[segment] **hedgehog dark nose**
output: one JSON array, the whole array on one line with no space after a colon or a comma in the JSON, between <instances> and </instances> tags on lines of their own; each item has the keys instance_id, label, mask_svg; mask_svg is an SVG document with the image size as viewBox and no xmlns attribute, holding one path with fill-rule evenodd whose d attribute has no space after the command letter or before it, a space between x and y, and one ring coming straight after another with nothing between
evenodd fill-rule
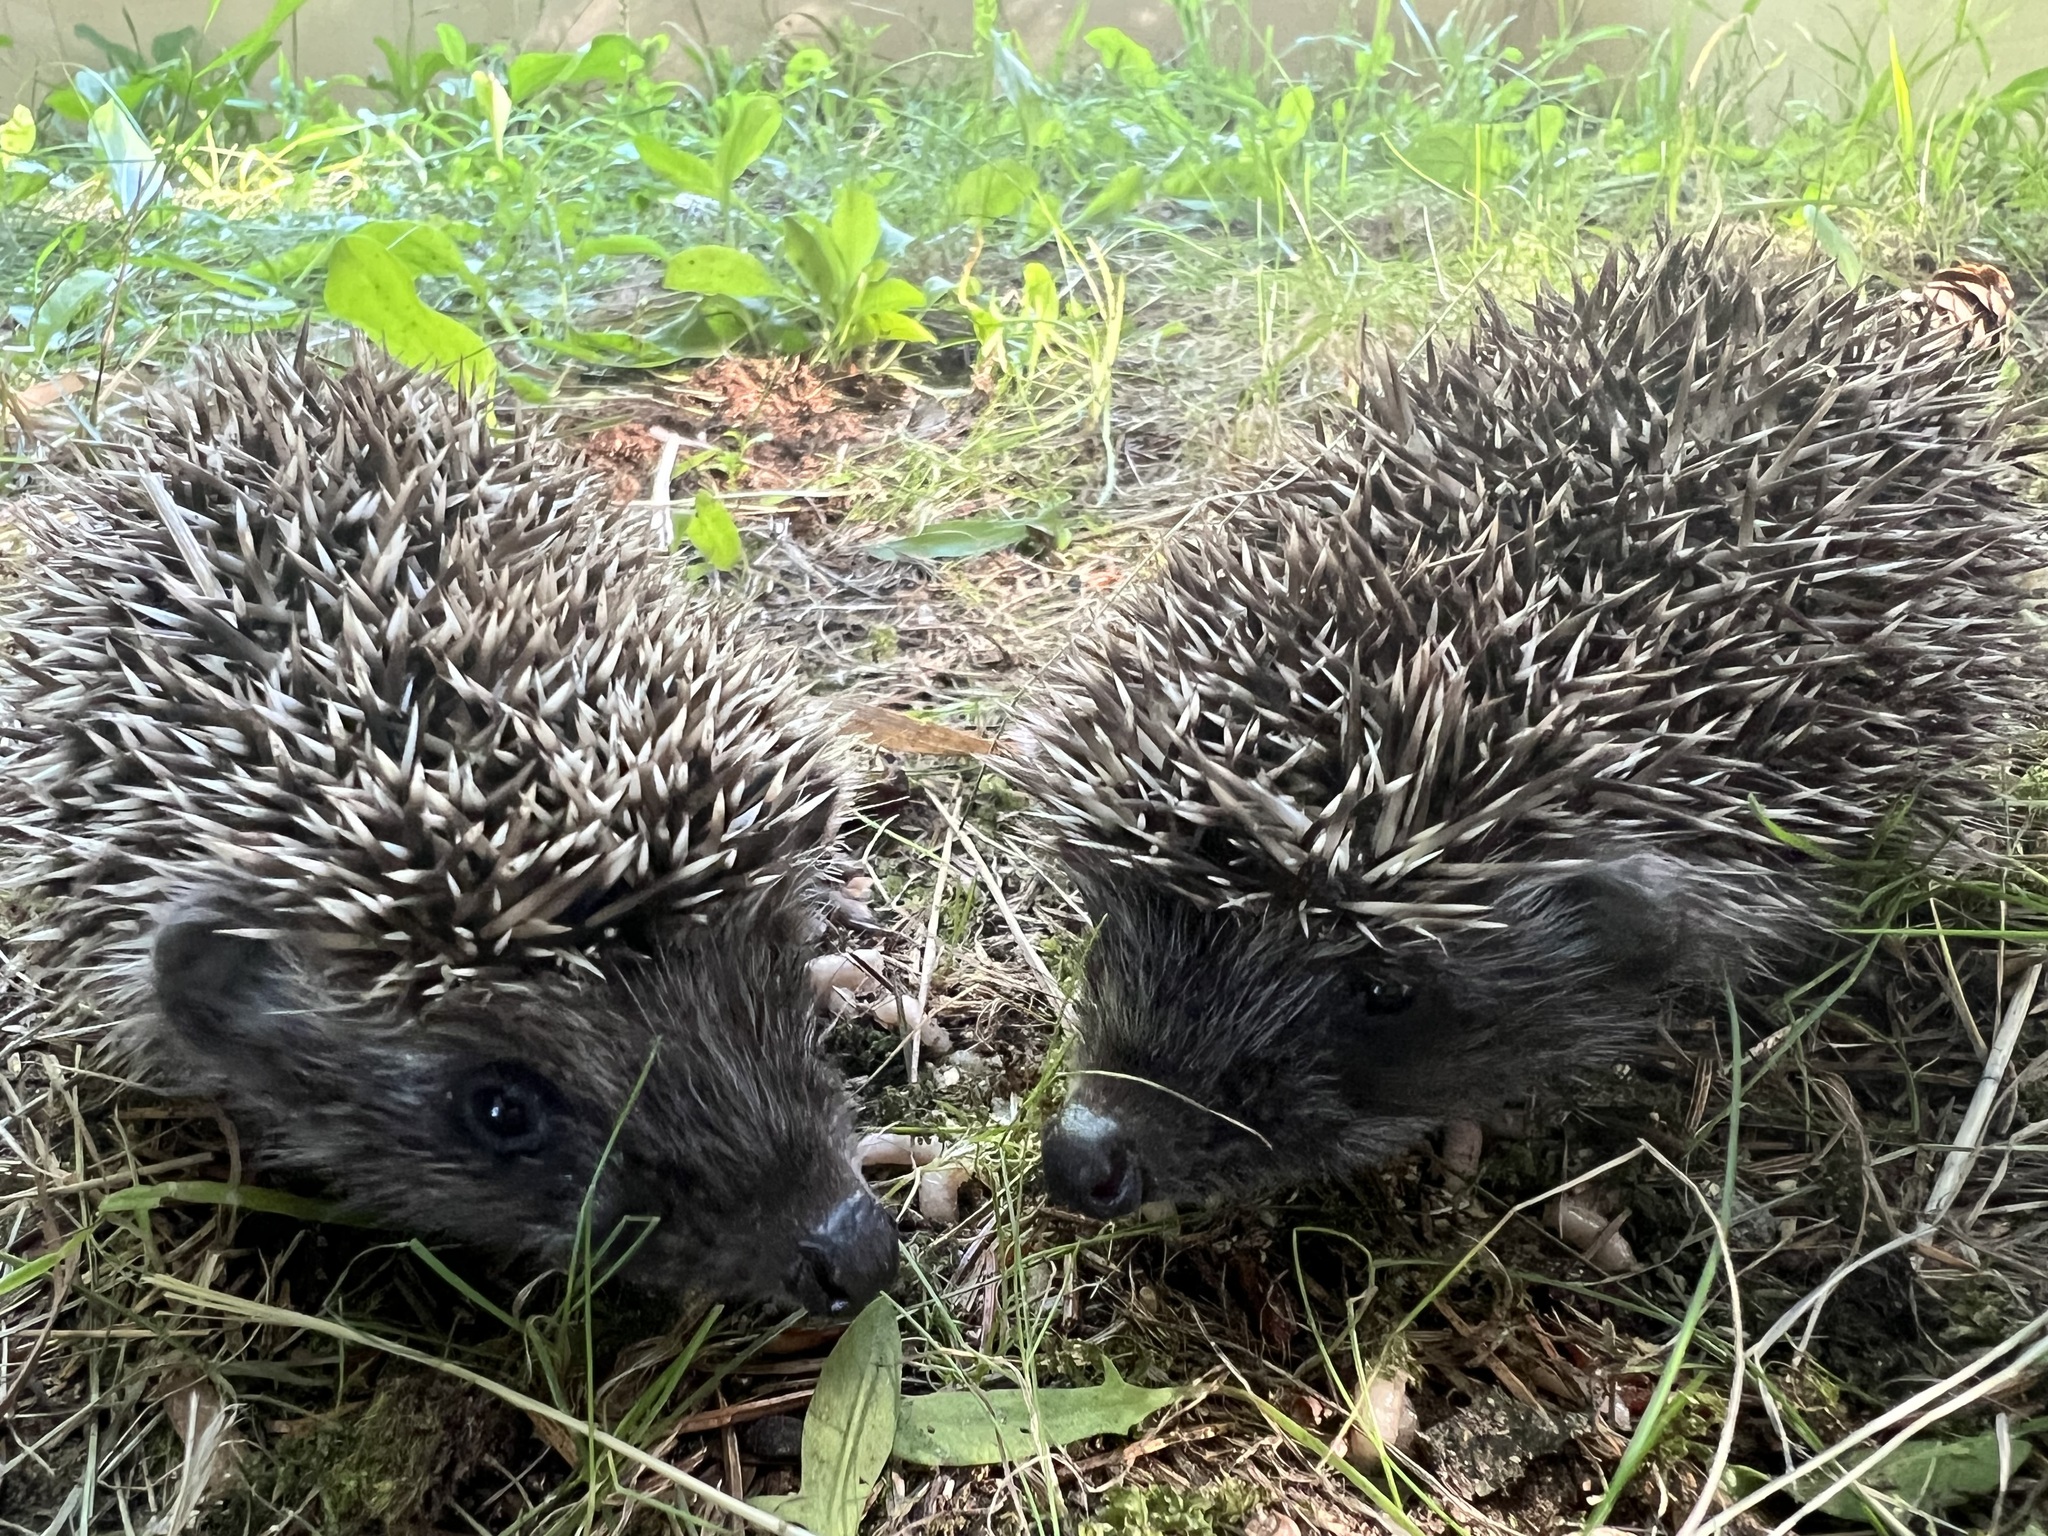
<instances>
[{"instance_id":1,"label":"hedgehog dark nose","mask_svg":"<svg viewBox=\"0 0 2048 1536\"><path fill-rule=\"evenodd\" d=\"M1133 1143L1116 1121L1071 1103L1043 1133L1042 1166L1048 1194L1061 1207L1098 1219L1107 1220L1131 1214L1143 1203L1144 1173Z\"/></svg>"},{"instance_id":2,"label":"hedgehog dark nose","mask_svg":"<svg viewBox=\"0 0 2048 1536\"><path fill-rule=\"evenodd\" d=\"M894 1280L899 1257L896 1227L875 1197L863 1191L840 1202L799 1245L799 1255L789 1286L797 1301L815 1316L849 1321Z\"/></svg>"}]
</instances>

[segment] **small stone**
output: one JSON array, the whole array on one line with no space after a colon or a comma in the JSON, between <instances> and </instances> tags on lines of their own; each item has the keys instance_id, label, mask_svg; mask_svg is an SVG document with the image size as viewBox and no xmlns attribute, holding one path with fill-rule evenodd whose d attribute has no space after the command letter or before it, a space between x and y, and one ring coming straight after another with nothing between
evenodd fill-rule
<instances>
[{"instance_id":1,"label":"small stone","mask_svg":"<svg viewBox=\"0 0 2048 1536\"><path fill-rule=\"evenodd\" d=\"M797 1416L777 1414L764 1417L742 1426L739 1432L740 1447L745 1454L757 1460L786 1463L798 1461L802 1453L803 1420Z\"/></svg>"}]
</instances>

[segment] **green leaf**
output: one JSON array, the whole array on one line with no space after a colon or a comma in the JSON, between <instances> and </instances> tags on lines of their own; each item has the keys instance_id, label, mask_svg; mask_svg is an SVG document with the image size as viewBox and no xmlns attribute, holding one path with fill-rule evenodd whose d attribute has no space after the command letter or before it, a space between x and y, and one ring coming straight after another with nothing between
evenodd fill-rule
<instances>
[{"instance_id":1,"label":"green leaf","mask_svg":"<svg viewBox=\"0 0 2048 1536\"><path fill-rule=\"evenodd\" d=\"M1914 1510L1933 1510L1997 1492L2001 1481L2000 1455L1996 1434L1990 1432L1951 1442L1907 1444L1874 1468L1869 1480L1878 1486L1889 1489ZM2011 1440L2009 1471L2016 1472L2029 1459L2033 1447L2024 1439Z\"/></svg>"},{"instance_id":2,"label":"green leaf","mask_svg":"<svg viewBox=\"0 0 2048 1536\"><path fill-rule=\"evenodd\" d=\"M1017 546L1037 532L1057 537L1064 528L1058 519L1049 517L1015 518L958 518L934 524L912 535L872 545L871 553L885 561L903 558L936 559L967 558Z\"/></svg>"},{"instance_id":3,"label":"green leaf","mask_svg":"<svg viewBox=\"0 0 2048 1536\"><path fill-rule=\"evenodd\" d=\"M166 1203L213 1205L295 1217L302 1220L353 1225L368 1225L364 1219L350 1217L342 1206L281 1191L214 1181L172 1181L150 1185L135 1185L114 1191L101 1200L98 1209L101 1215L151 1211Z\"/></svg>"},{"instance_id":4,"label":"green leaf","mask_svg":"<svg viewBox=\"0 0 2048 1536\"><path fill-rule=\"evenodd\" d=\"M928 302L922 289L903 278L888 278L868 288L861 298L858 313L863 316L892 312L900 312L926 308Z\"/></svg>"},{"instance_id":5,"label":"green leaf","mask_svg":"<svg viewBox=\"0 0 2048 1536\"><path fill-rule=\"evenodd\" d=\"M1105 1379L1099 1387L1041 1388L1031 1395L1011 1390L983 1392L948 1391L903 1400L899 1409L894 1454L899 1460L928 1467L991 1466L1017 1462L1037 1453L1039 1447L1057 1448L1100 1435L1126 1434L1142 1420L1173 1402L1179 1394L1174 1388L1144 1389L1127 1384L1112 1365L1105 1361Z\"/></svg>"},{"instance_id":6,"label":"green leaf","mask_svg":"<svg viewBox=\"0 0 2048 1536\"><path fill-rule=\"evenodd\" d=\"M1297 84L1284 93L1275 109L1271 147L1276 151L1283 152L1292 148L1304 138L1312 125L1315 103L1313 94L1309 86Z\"/></svg>"},{"instance_id":7,"label":"green leaf","mask_svg":"<svg viewBox=\"0 0 2048 1536\"><path fill-rule=\"evenodd\" d=\"M117 209L125 216L153 202L164 186L164 173L150 142L120 98L109 93L91 112L87 125L87 137L108 171L110 187Z\"/></svg>"},{"instance_id":8,"label":"green leaf","mask_svg":"<svg viewBox=\"0 0 2048 1536\"><path fill-rule=\"evenodd\" d=\"M816 47L804 47L792 54L784 67L783 86L784 93L795 93L814 81L832 78L835 73L830 57L824 50Z\"/></svg>"},{"instance_id":9,"label":"green leaf","mask_svg":"<svg viewBox=\"0 0 2048 1536\"><path fill-rule=\"evenodd\" d=\"M571 254L572 262L579 264L594 258L608 256L645 256L665 260L669 253L661 242L650 236L633 234L614 234L587 238L577 243Z\"/></svg>"},{"instance_id":10,"label":"green leaf","mask_svg":"<svg viewBox=\"0 0 2048 1536\"><path fill-rule=\"evenodd\" d=\"M521 53L514 57L507 70L507 87L512 100L522 104L546 88L562 80L577 63L576 55L566 52L532 51Z\"/></svg>"},{"instance_id":11,"label":"green leaf","mask_svg":"<svg viewBox=\"0 0 2048 1536\"><path fill-rule=\"evenodd\" d=\"M33 151L37 140L36 126L32 115L25 104L17 104L5 122L0 124L0 167L4 167L11 158L29 154Z\"/></svg>"},{"instance_id":12,"label":"green leaf","mask_svg":"<svg viewBox=\"0 0 2048 1536\"><path fill-rule=\"evenodd\" d=\"M804 1526L816 1536L855 1536L869 1493L887 1463L896 1431L902 1370L900 1327L894 1303L886 1295L872 1302L842 1336L826 1360L805 1419L801 1456L801 1486L796 1494L755 1500L758 1506Z\"/></svg>"},{"instance_id":13,"label":"green leaf","mask_svg":"<svg viewBox=\"0 0 2048 1536\"><path fill-rule=\"evenodd\" d=\"M452 236L441 226L413 220L372 220L359 226L351 233L382 245L415 276L444 276L456 278L475 291L481 292L484 286L472 270Z\"/></svg>"},{"instance_id":14,"label":"green leaf","mask_svg":"<svg viewBox=\"0 0 2048 1536\"><path fill-rule=\"evenodd\" d=\"M951 199L953 210L958 216L978 222L1002 219L1015 213L1039 189L1037 171L1018 160L1001 160L979 166L969 171L954 187Z\"/></svg>"},{"instance_id":15,"label":"green leaf","mask_svg":"<svg viewBox=\"0 0 2048 1536\"><path fill-rule=\"evenodd\" d=\"M469 327L428 307L418 298L411 270L378 241L355 233L339 238L329 259L323 298L329 312L357 327L397 360L410 367L433 369L462 385L488 390L496 384L496 360L480 336Z\"/></svg>"},{"instance_id":16,"label":"green leaf","mask_svg":"<svg viewBox=\"0 0 2048 1536\"><path fill-rule=\"evenodd\" d=\"M1160 76L1153 56L1149 50L1116 27L1098 27L1084 34L1083 41L1097 52L1106 71L1127 84L1141 88L1151 88L1159 83Z\"/></svg>"},{"instance_id":17,"label":"green leaf","mask_svg":"<svg viewBox=\"0 0 2048 1536\"><path fill-rule=\"evenodd\" d=\"M749 252L725 245L708 244L689 247L669 259L663 277L664 286L673 291L739 298L765 297L779 293L779 286L764 264Z\"/></svg>"},{"instance_id":18,"label":"green leaf","mask_svg":"<svg viewBox=\"0 0 2048 1536\"><path fill-rule=\"evenodd\" d=\"M1474 161L1474 125L1438 124L1425 129L1402 151L1402 158L1413 172L1454 193L1469 190Z\"/></svg>"},{"instance_id":19,"label":"green leaf","mask_svg":"<svg viewBox=\"0 0 2048 1536\"><path fill-rule=\"evenodd\" d=\"M97 306L113 288L114 278L111 273L97 268L84 268L67 275L37 308L32 318L29 341L34 352L39 358L59 336L70 331L75 321L88 313L88 306Z\"/></svg>"},{"instance_id":20,"label":"green leaf","mask_svg":"<svg viewBox=\"0 0 2048 1536\"><path fill-rule=\"evenodd\" d=\"M4 1296L28 1285L54 1269L81 1246L87 1234L82 1230L74 1233L57 1247L31 1260L17 1261L10 1255L0 1254L0 1261L12 1265L0 1277L0 1296Z\"/></svg>"},{"instance_id":21,"label":"green leaf","mask_svg":"<svg viewBox=\"0 0 2048 1536\"><path fill-rule=\"evenodd\" d=\"M638 135L632 141L634 150L644 165L685 192L708 198L723 199L725 191L710 164L697 155L675 149L653 135Z\"/></svg>"},{"instance_id":22,"label":"green leaf","mask_svg":"<svg viewBox=\"0 0 2048 1536\"><path fill-rule=\"evenodd\" d=\"M570 86L592 83L619 84L648 67L645 51L625 34L607 33L592 38L576 55L574 65L560 83Z\"/></svg>"},{"instance_id":23,"label":"green leaf","mask_svg":"<svg viewBox=\"0 0 2048 1536\"><path fill-rule=\"evenodd\" d=\"M1802 216L1820 249L1833 260L1844 281L1853 288L1860 284L1864 274L1864 263L1854 245L1826 211L1815 204L1807 203L1802 210Z\"/></svg>"},{"instance_id":24,"label":"green leaf","mask_svg":"<svg viewBox=\"0 0 2048 1536\"><path fill-rule=\"evenodd\" d=\"M694 510L682 526L681 533L716 570L729 571L740 563L744 552L741 536L729 509L721 499L707 491L696 492Z\"/></svg>"},{"instance_id":25,"label":"green leaf","mask_svg":"<svg viewBox=\"0 0 2048 1536\"><path fill-rule=\"evenodd\" d=\"M713 174L728 191L741 175L764 154L782 125L783 113L780 99L768 92L745 92L725 99L726 121L712 160Z\"/></svg>"},{"instance_id":26,"label":"green leaf","mask_svg":"<svg viewBox=\"0 0 2048 1536\"><path fill-rule=\"evenodd\" d=\"M886 341L927 344L933 344L937 339L923 324L910 315L896 311L883 311L863 315L858 328L862 341Z\"/></svg>"},{"instance_id":27,"label":"green leaf","mask_svg":"<svg viewBox=\"0 0 2048 1536\"><path fill-rule=\"evenodd\" d=\"M460 69L468 63L469 52L466 38L457 27L445 22L437 25L435 31L440 54L451 68Z\"/></svg>"},{"instance_id":28,"label":"green leaf","mask_svg":"<svg viewBox=\"0 0 2048 1536\"><path fill-rule=\"evenodd\" d=\"M2016 77L2000 90L1992 100L1993 107L2003 111L2012 111L2026 108L2048 93L2048 66L2026 72Z\"/></svg>"},{"instance_id":29,"label":"green leaf","mask_svg":"<svg viewBox=\"0 0 2048 1536\"><path fill-rule=\"evenodd\" d=\"M835 197L829 228L840 264L846 272L856 272L865 268L874 257L880 241L881 223L874 197L863 188L851 185L842 188Z\"/></svg>"},{"instance_id":30,"label":"green leaf","mask_svg":"<svg viewBox=\"0 0 2048 1536\"><path fill-rule=\"evenodd\" d=\"M851 284L854 274L840 265L836 245L829 232L809 214L794 214L785 218L782 227L782 254L799 275L812 298L826 308L835 307Z\"/></svg>"},{"instance_id":31,"label":"green leaf","mask_svg":"<svg viewBox=\"0 0 2048 1536\"><path fill-rule=\"evenodd\" d=\"M1023 270L1022 295L1024 310L1038 322L1048 323L1058 320L1060 305L1057 285L1049 270L1042 262L1026 262Z\"/></svg>"},{"instance_id":32,"label":"green leaf","mask_svg":"<svg viewBox=\"0 0 2048 1536\"><path fill-rule=\"evenodd\" d=\"M1074 221L1079 225L1120 217L1131 210L1139 201L1145 185L1145 168L1135 164L1118 171L1084 206Z\"/></svg>"},{"instance_id":33,"label":"green leaf","mask_svg":"<svg viewBox=\"0 0 2048 1536\"><path fill-rule=\"evenodd\" d=\"M1540 154L1548 154L1559 141L1567 120L1566 108L1556 103L1542 103L1534 109L1526 120L1525 128Z\"/></svg>"},{"instance_id":34,"label":"green leaf","mask_svg":"<svg viewBox=\"0 0 2048 1536\"><path fill-rule=\"evenodd\" d=\"M505 86L486 70L479 69L472 73L472 97L488 124L495 153L501 160L504 155L506 130L513 104Z\"/></svg>"}]
</instances>

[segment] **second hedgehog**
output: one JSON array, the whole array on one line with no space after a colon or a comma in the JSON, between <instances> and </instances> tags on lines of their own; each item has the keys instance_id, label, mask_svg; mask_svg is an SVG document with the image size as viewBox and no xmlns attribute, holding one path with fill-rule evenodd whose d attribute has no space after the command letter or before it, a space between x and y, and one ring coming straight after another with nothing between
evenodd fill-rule
<instances>
[{"instance_id":1,"label":"second hedgehog","mask_svg":"<svg viewBox=\"0 0 2048 1536\"><path fill-rule=\"evenodd\" d=\"M29 910L23 953L62 1026L100 1032L154 1084L224 1102L274 1165L315 1174L361 1211L528 1263L562 1264L580 1236L639 1240L634 1270L647 1286L853 1312L894 1275L896 1231L851 1165L850 1121L839 1080L821 1059L807 964L838 789L789 668L748 640L740 617L680 580L644 515L603 507L532 433L500 442L481 415L436 386L367 360L345 372L267 349L216 353L183 394L153 397L141 428L51 476L29 504L30 573L11 619L3 795L8 885Z\"/></svg>"},{"instance_id":2,"label":"second hedgehog","mask_svg":"<svg viewBox=\"0 0 2048 1536\"><path fill-rule=\"evenodd\" d=\"M1527 328L1490 309L1469 341L1412 372L1388 366L1307 463L1275 477L1218 526L1174 552L1161 580L1064 669L1014 771L1034 794L1098 924L1079 999L1076 1086L1044 1138L1046 1183L1061 1204L1107 1218L1152 1199L1248 1192L1355 1168L1399 1152L1436 1124L1523 1094L1547 1076L1611 1061L1646 1034L1666 996L1779 968L1840 919L1818 850L1856 856L1902 807L1919 850L1967 863L1996 824L1995 767L2043 716L2021 579L2048 563L2018 455L1996 422L1994 347L2011 292L1989 269L1953 270L1902 302L1829 292L1822 272L1783 275L1764 251L1709 237L1615 259L1591 288L1540 300Z\"/></svg>"}]
</instances>

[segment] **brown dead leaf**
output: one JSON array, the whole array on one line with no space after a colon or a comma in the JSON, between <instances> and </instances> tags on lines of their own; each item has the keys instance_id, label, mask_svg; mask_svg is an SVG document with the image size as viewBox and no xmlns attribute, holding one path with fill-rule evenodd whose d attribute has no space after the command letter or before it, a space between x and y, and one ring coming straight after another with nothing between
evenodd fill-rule
<instances>
[{"instance_id":1,"label":"brown dead leaf","mask_svg":"<svg viewBox=\"0 0 2048 1536\"><path fill-rule=\"evenodd\" d=\"M856 705L848 713L842 726L842 734L858 735L890 751L928 755L980 756L992 750L995 743L982 735L957 728L918 720L904 713L868 705Z\"/></svg>"}]
</instances>

